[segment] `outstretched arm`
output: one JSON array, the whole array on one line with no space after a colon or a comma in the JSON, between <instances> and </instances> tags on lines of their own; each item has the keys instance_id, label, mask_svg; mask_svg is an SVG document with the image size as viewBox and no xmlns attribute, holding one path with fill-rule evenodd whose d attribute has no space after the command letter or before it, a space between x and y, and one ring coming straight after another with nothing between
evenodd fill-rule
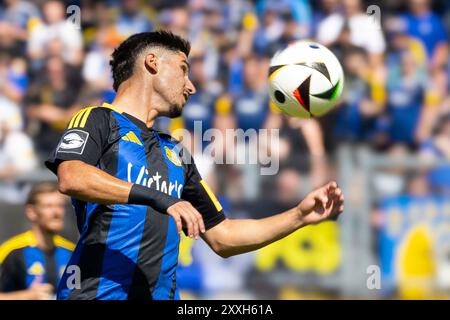
<instances>
[{"instance_id":1,"label":"outstretched arm","mask_svg":"<svg viewBox=\"0 0 450 320\"><path fill-rule=\"evenodd\" d=\"M227 219L205 232L202 237L215 252L223 257L228 257L256 250L281 239L295 231L307 225L318 223L342 212L344 199L341 189L337 186L336 182L331 182L326 185L311 192L305 198L299 205L285 212L263 219Z\"/></svg>"}]
</instances>

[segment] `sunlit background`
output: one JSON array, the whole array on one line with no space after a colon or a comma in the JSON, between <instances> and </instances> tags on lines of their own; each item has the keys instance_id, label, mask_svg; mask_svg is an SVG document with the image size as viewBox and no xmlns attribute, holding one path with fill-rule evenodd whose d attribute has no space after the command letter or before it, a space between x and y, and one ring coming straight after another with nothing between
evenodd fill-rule
<instances>
[{"instance_id":1,"label":"sunlit background","mask_svg":"<svg viewBox=\"0 0 450 320\"><path fill-rule=\"evenodd\" d=\"M280 168L276 175L260 175L259 165L232 165L216 164L198 149L194 154L199 170L219 199L229 218L262 218L285 210L297 204L307 192L334 178L345 191L347 209L338 220L307 227L276 243L256 252L225 259L216 256L203 241L182 240L179 258L178 283L184 299L416 299L450 298L450 114L448 37L450 30L450 2L421 0L395 1L324 0L320 1L296 0L254 1L241 0L141 1L39 1L2 0L0 6L0 242L29 228L23 205L31 182L55 179L43 166L43 161L55 146L68 120L81 108L112 101L114 95L109 67L109 55L119 43L131 34L165 28L191 40L191 78L198 91L187 103L182 118L159 120L156 127L169 132L182 128L193 131L195 121L201 121L202 129L280 129ZM332 112L320 119L302 120L285 117L268 100L267 75L270 58L277 51L296 39L312 39L329 47L337 55L345 70L345 88L339 104ZM68 207L64 236L76 242L78 235L73 209ZM233 142L215 141L217 150L227 151L235 147Z\"/></svg>"}]
</instances>

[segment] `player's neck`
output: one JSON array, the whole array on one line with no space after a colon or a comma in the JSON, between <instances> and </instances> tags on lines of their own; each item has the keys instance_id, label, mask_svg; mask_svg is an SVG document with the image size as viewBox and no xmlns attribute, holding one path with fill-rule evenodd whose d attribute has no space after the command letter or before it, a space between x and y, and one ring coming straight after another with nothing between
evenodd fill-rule
<instances>
[{"instance_id":1,"label":"player's neck","mask_svg":"<svg viewBox=\"0 0 450 320\"><path fill-rule=\"evenodd\" d=\"M138 101L141 99L137 99L130 97L125 97L121 96L123 97L118 97L110 104L117 108L121 111L126 113L140 120L145 123L147 122L147 111L143 108L139 106L143 105L141 101Z\"/></svg>"},{"instance_id":2,"label":"player's neck","mask_svg":"<svg viewBox=\"0 0 450 320\"><path fill-rule=\"evenodd\" d=\"M46 232L34 224L32 227L32 231L35 237L37 242L37 246L41 249L47 251L51 250L54 248L54 244L53 240L54 234L52 233Z\"/></svg>"},{"instance_id":3,"label":"player's neck","mask_svg":"<svg viewBox=\"0 0 450 320\"><path fill-rule=\"evenodd\" d=\"M125 83L119 89L115 98L111 104L112 105L122 111L140 120L145 123L147 123L148 116L148 112L147 108L142 106L148 106L149 102L147 100L146 96L142 94L143 88L134 87Z\"/></svg>"}]
</instances>

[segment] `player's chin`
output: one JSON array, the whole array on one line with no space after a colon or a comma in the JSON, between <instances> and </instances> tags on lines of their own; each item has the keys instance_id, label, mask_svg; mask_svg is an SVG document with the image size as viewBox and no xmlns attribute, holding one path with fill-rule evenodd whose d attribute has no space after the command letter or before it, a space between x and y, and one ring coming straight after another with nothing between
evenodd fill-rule
<instances>
[{"instance_id":1,"label":"player's chin","mask_svg":"<svg viewBox=\"0 0 450 320\"><path fill-rule=\"evenodd\" d=\"M175 118L181 116L183 107L183 104L179 103L181 104L172 104L169 109L169 113L168 116L171 118Z\"/></svg>"},{"instance_id":2,"label":"player's chin","mask_svg":"<svg viewBox=\"0 0 450 320\"><path fill-rule=\"evenodd\" d=\"M45 230L46 228L48 232L53 233L60 233L63 229L63 224L58 222L52 222L50 223L49 223L45 226Z\"/></svg>"}]
</instances>

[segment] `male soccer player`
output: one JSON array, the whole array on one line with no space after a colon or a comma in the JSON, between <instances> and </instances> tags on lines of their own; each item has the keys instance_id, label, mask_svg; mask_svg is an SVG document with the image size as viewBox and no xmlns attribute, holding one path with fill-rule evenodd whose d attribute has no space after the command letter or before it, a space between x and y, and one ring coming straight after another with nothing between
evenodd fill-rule
<instances>
[{"instance_id":1,"label":"male soccer player","mask_svg":"<svg viewBox=\"0 0 450 320\"><path fill-rule=\"evenodd\" d=\"M81 283L78 287L70 281L76 274L69 272L65 273L58 289L58 299L179 299L175 275L179 246L179 233L184 226L186 234L196 239L200 235L217 254L226 257L255 250L282 238L307 224L317 223L343 211L343 196L335 181L313 191L296 208L262 220L227 220L220 204L200 176L190 156L170 136L151 129L153 122L158 116L179 117L186 101L196 90L188 77L189 67L187 60L191 45L181 38L166 31L139 33L128 38L113 53L111 63L116 98L112 103L83 109L72 118L54 153L45 165L58 175L60 192L72 196L77 215L80 238L69 264L79 266Z\"/></svg>"},{"instance_id":2,"label":"male soccer player","mask_svg":"<svg viewBox=\"0 0 450 320\"><path fill-rule=\"evenodd\" d=\"M74 249L74 244L58 235L63 228L66 197L59 193L56 183L43 182L33 186L27 199L25 212L28 219L32 224L31 230L10 239L0 246L0 299L23 300L34 300L49 299L54 297L54 291Z\"/></svg>"}]
</instances>

